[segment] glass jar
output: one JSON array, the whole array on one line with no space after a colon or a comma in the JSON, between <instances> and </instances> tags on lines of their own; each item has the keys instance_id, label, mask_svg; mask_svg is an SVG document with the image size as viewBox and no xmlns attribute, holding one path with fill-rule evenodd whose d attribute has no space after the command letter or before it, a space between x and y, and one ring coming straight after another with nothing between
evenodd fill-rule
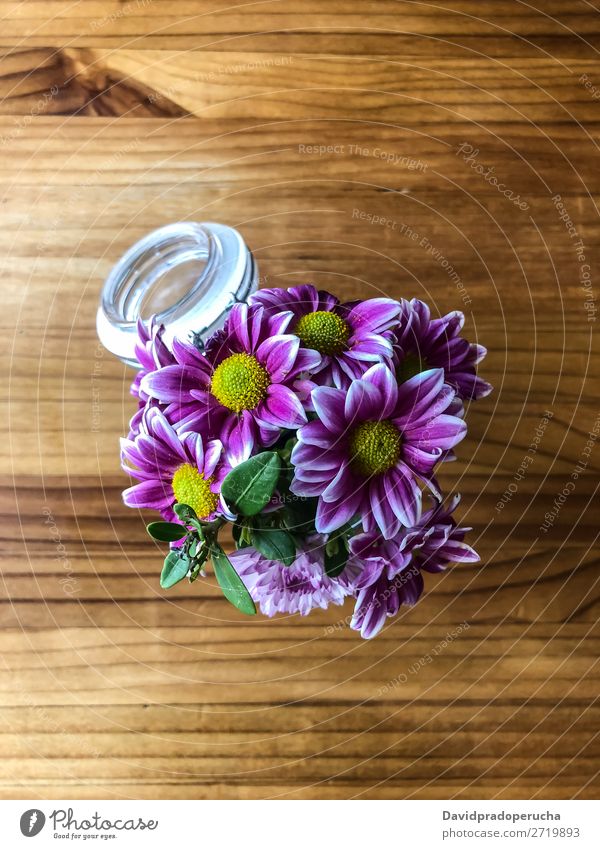
<instances>
[{"instance_id":1,"label":"glass jar","mask_svg":"<svg viewBox=\"0 0 600 849\"><path fill-rule=\"evenodd\" d=\"M157 321L165 326L164 339L168 346L174 337L187 341L193 336L195 343L201 345L215 331L223 325L233 304L247 299L258 287L258 274L256 262L238 231L228 226L212 222L178 222L153 231L132 246L111 270L103 287L97 317L97 330L100 341L112 353L126 363L136 365L134 350L137 338L137 321L156 315Z\"/></svg>"}]
</instances>

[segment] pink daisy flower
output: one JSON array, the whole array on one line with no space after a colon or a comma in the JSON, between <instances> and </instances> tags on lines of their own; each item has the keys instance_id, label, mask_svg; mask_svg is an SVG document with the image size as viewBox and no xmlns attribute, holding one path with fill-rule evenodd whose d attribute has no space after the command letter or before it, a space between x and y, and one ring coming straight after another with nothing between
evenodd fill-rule
<instances>
[{"instance_id":1,"label":"pink daisy flower","mask_svg":"<svg viewBox=\"0 0 600 849\"><path fill-rule=\"evenodd\" d=\"M370 368L361 379L353 381L348 391L318 386L311 395L318 418L298 430L298 442L290 455L296 473L290 488L294 494L307 497L318 496L315 525L318 532L327 534L359 516L366 532L377 526L386 539L393 537L402 526L412 526L418 522L421 510L421 480L437 492L437 486L432 476L433 470L445 452L453 448L467 433L463 419L446 413L454 398L454 390L445 383L442 369L425 371L400 385L389 368L381 363Z\"/></svg>"},{"instance_id":2,"label":"pink daisy flower","mask_svg":"<svg viewBox=\"0 0 600 849\"><path fill-rule=\"evenodd\" d=\"M321 359L318 352L301 347L298 337L286 332L293 315L289 312L271 316L260 306L250 307L243 302L234 306L224 327L202 355L193 345L174 341L173 352L177 363L146 374L140 384L142 392L166 405L166 415L178 431L196 431L221 440L230 461L234 465L248 458L256 448L272 445L285 429L295 429L306 422L306 415L301 402L292 387L297 378L319 367Z\"/></svg>"},{"instance_id":3,"label":"pink daisy flower","mask_svg":"<svg viewBox=\"0 0 600 849\"><path fill-rule=\"evenodd\" d=\"M252 303L262 304L271 314L290 311L294 317L287 329L298 336L305 347L318 351L322 357L320 367L314 371L311 382L300 384L299 388L307 399L314 385L333 385L339 388L347 388L351 381L359 377L374 363L390 360L392 353L390 329L397 320L399 312L399 302L386 298L377 298L344 304L328 292L316 289L313 285L306 284L286 289L277 288L260 290L252 296Z\"/></svg>"}]
</instances>

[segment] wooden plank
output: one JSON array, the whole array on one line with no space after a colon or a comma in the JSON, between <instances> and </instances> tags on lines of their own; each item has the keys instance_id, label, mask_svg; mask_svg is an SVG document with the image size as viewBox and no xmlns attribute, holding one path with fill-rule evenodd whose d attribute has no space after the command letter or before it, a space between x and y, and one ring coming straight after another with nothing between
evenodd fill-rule
<instances>
[{"instance_id":1,"label":"wooden plank","mask_svg":"<svg viewBox=\"0 0 600 849\"><path fill-rule=\"evenodd\" d=\"M123 49L5 49L0 51L0 114L16 116L63 114L134 117L195 115L205 118L311 119L347 117L347 110L340 92L352 91L354 107L367 120L413 125L419 122L441 124L470 121L486 124L490 122L598 121L599 107L594 94L597 64L594 58L569 60L568 65L550 54L528 59L498 59L480 55L459 58L335 55L277 53Z\"/></svg>"},{"instance_id":2,"label":"wooden plank","mask_svg":"<svg viewBox=\"0 0 600 849\"><path fill-rule=\"evenodd\" d=\"M142 177L146 191L154 195L180 182L218 190L261 188L267 181L276 185L352 180L359 185L387 190L434 189L455 193L456 183L484 199L500 194L473 166L493 167L500 180L531 207L536 196L551 197L559 188L562 195L576 194L584 197L598 188L598 176L589 157L597 149L597 128L580 128L570 123L542 123L539 127L523 122L504 131L502 123L489 122L484 129L463 124L397 126L395 122L377 124L377 144L373 144L373 127L357 119L318 121L303 119L291 122L195 119L135 119L119 121L93 117L78 122L43 116L26 123L3 115L0 122L3 145L11 155L10 169L5 156L0 164L0 183L12 186L36 186L39 191L61 186L80 187L82 194L94 186L135 187ZM474 161L468 161L468 151L459 146L469 143L477 153ZM515 204L509 197L503 206L514 213ZM73 191L71 204L80 200ZM322 144L326 149L322 156L318 148Z\"/></svg>"},{"instance_id":3,"label":"wooden plank","mask_svg":"<svg viewBox=\"0 0 600 849\"><path fill-rule=\"evenodd\" d=\"M64 46L148 48L199 50L279 52L283 49L292 52L381 54L472 55L482 51L491 56L539 56L545 52L566 57L592 56L598 45L597 6L582 0L552 0L536 6L509 0L450 0L432 5L419 5L403 0L360 0L350 8L341 0L323 4L315 0L306 0L301 9L289 0L274 5L268 2L233 7L223 0L185 0L174 10L169 0L131 0L123 5L114 0L87 0L74 5L66 0L21 3L0 1L0 17L3 22L1 46L20 46L25 38L29 46Z\"/></svg>"}]
</instances>

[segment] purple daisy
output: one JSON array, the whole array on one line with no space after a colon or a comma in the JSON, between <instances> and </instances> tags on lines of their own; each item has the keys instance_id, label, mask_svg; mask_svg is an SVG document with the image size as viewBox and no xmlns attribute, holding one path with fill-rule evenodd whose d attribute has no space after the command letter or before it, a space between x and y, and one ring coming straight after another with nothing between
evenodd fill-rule
<instances>
[{"instance_id":1,"label":"purple daisy","mask_svg":"<svg viewBox=\"0 0 600 849\"><path fill-rule=\"evenodd\" d=\"M382 628L387 617L396 615L401 605L413 606L421 595L424 585L422 571L431 572L443 571L450 562L474 563L480 561L477 553L463 541L470 528L458 527L451 514L460 500L457 495L447 508L439 503L424 514L418 524L410 528L402 529L397 537L392 540L382 540L379 534L372 532L354 537L350 543L353 563L360 566L361 572L355 583L357 591L357 599L351 625L352 629L359 630L364 638L374 637Z\"/></svg>"},{"instance_id":2,"label":"purple daisy","mask_svg":"<svg viewBox=\"0 0 600 849\"><path fill-rule=\"evenodd\" d=\"M290 312L271 316L260 306L250 307L243 302L234 306L223 329L208 346L204 355L190 344L174 341L173 350L177 363L146 374L140 384L142 392L166 405L165 414L179 432L192 431L220 439L231 462L236 464L248 458L255 447L272 445L280 435L282 429L295 429L307 421L301 401L291 387L297 378L312 371L320 365L321 357L316 351L301 347L297 336L285 332L293 316Z\"/></svg>"},{"instance_id":3,"label":"purple daisy","mask_svg":"<svg viewBox=\"0 0 600 849\"><path fill-rule=\"evenodd\" d=\"M350 565L337 578L331 578L326 574L323 563L325 539L317 535L306 539L292 564L287 566L280 562L267 560L255 548L245 547L230 555L230 559L253 599L259 606L263 614L270 616L280 613L307 615L311 610L318 607L325 609L331 604L341 605L346 597L355 593L353 581L358 573L358 568Z\"/></svg>"},{"instance_id":4,"label":"purple daisy","mask_svg":"<svg viewBox=\"0 0 600 849\"><path fill-rule=\"evenodd\" d=\"M129 507L157 509L167 521L179 521L172 507L176 503L185 503L192 507L200 519L210 521L219 513L231 518L219 495L221 481L231 468L222 459L222 444L217 440L204 442L200 434L194 433L178 434L157 407L150 407L145 410L138 434L132 439L121 439L121 456L123 469L140 482L123 491L123 500Z\"/></svg>"},{"instance_id":5,"label":"purple daisy","mask_svg":"<svg viewBox=\"0 0 600 849\"><path fill-rule=\"evenodd\" d=\"M329 292L317 290L313 285L301 285L287 289L277 288L260 290L252 296L251 302L263 305L271 314L284 311L293 313L293 319L289 330L298 336L305 347L319 351L322 357L321 366L313 375L312 380L297 386L308 401L311 390L315 385L333 385L342 389L347 388L351 381L359 377L374 363L390 360L392 353L390 328L396 323L399 312L399 302L386 298L377 298L343 304Z\"/></svg>"},{"instance_id":6,"label":"purple daisy","mask_svg":"<svg viewBox=\"0 0 600 849\"><path fill-rule=\"evenodd\" d=\"M436 462L465 436L466 426L463 420L447 413L456 392L444 382L444 370L434 369L423 372L400 385L389 368L382 363L369 368L361 379L353 381L348 391L325 387L313 389L312 398L318 418L298 430L298 442L292 451L291 460L296 469L291 489L295 495L318 498L315 526L318 532L327 533L339 528L357 516L362 519L364 531L371 531L376 525L387 540L397 534L401 526L413 526L418 522L421 510L420 479L435 492L439 492L432 474Z\"/></svg>"},{"instance_id":7,"label":"purple daisy","mask_svg":"<svg viewBox=\"0 0 600 849\"><path fill-rule=\"evenodd\" d=\"M459 335L464 325L464 314L459 311L453 311L438 319L432 319L427 304L413 298L411 301L402 300L398 327L395 332L394 361L399 379L406 379L426 369L443 368L446 382L455 388L458 398L465 400L474 400L484 397L491 392L492 386L476 375L476 366L485 356L487 352L483 346L470 343Z\"/></svg>"}]
</instances>

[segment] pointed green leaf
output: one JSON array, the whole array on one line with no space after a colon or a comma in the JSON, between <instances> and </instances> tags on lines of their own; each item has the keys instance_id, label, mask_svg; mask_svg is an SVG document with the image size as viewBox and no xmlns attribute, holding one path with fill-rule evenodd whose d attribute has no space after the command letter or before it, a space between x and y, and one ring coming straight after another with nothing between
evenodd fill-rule
<instances>
[{"instance_id":1,"label":"pointed green leaf","mask_svg":"<svg viewBox=\"0 0 600 849\"><path fill-rule=\"evenodd\" d=\"M252 544L266 559L283 562L287 566L291 566L296 557L296 546L293 536L286 531L279 529L263 529L261 530L253 530L252 535Z\"/></svg>"},{"instance_id":2,"label":"pointed green leaf","mask_svg":"<svg viewBox=\"0 0 600 849\"><path fill-rule=\"evenodd\" d=\"M169 542L177 541L183 538L187 533L187 529L180 524L162 521L158 521L148 524L146 529L150 536L160 541Z\"/></svg>"},{"instance_id":3,"label":"pointed green leaf","mask_svg":"<svg viewBox=\"0 0 600 849\"><path fill-rule=\"evenodd\" d=\"M174 511L178 517L182 522L189 522L190 519L197 519L197 516L193 508L186 504L182 503L176 503L173 507Z\"/></svg>"},{"instance_id":4,"label":"pointed green leaf","mask_svg":"<svg viewBox=\"0 0 600 849\"><path fill-rule=\"evenodd\" d=\"M185 578L189 570L190 563L187 557L181 553L176 551L172 551L166 556L160 578L160 586L166 590Z\"/></svg>"},{"instance_id":5,"label":"pointed green leaf","mask_svg":"<svg viewBox=\"0 0 600 849\"><path fill-rule=\"evenodd\" d=\"M259 454L235 467L225 478L221 487L221 493L225 500L232 509L245 516L253 516L260 512L270 500L278 480L281 466L279 455L275 452L271 451Z\"/></svg>"},{"instance_id":6,"label":"pointed green leaf","mask_svg":"<svg viewBox=\"0 0 600 849\"><path fill-rule=\"evenodd\" d=\"M208 547L201 543L201 547L197 550L195 555L191 556L190 565L190 570L188 576L190 583L195 581L202 570L202 568L210 553Z\"/></svg>"},{"instance_id":7,"label":"pointed green leaf","mask_svg":"<svg viewBox=\"0 0 600 849\"><path fill-rule=\"evenodd\" d=\"M242 612L248 615L252 615L256 613L256 609L253 601L245 586L233 566L230 560L219 545L215 544L211 550L212 562L216 578L223 591L226 598L237 608Z\"/></svg>"}]
</instances>

